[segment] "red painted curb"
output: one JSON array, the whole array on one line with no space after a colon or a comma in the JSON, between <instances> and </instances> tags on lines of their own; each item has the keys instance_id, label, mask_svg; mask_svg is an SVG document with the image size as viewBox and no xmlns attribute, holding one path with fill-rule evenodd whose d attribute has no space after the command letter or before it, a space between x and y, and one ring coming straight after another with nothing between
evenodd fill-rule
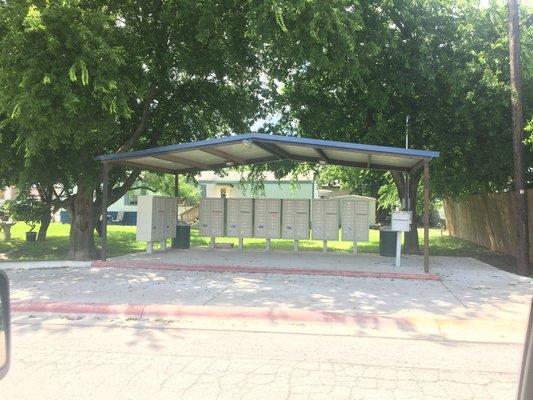
<instances>
[{"instance_id":1,"label":"red painted curb","mask_svg":"<svg viewBox=\"0 0 533 400\"><path fill-rule=\"evenodd\" d=\"M93 261L90 266L100 268L122 268L145 269L168 270L191 271L204 271L226 273L235 273L239 272L246 273L266 273L275 274L298 275L334 276L357 277L380 278L391 279L426 280L431 280L436 281L440 280L439 275L427 273L386 272L372 271L327 270L321 269L297 268L259 267L244 266L206 265L196 265L169 263L164 262L117 260L111 261Z\"/></svg>"},{"instance_id":2,"label":"red painted curb","mask_svg":"<svg viewBox=\"0 0 533 400\"><path fill-rule=\"evenodd\" d=\"M243 319L266 320L273 322L280 321L334 323L348 325L354 325L376 329L386 323L394 322L397 326L406 331L415 329L415 324L407 318L386 317L377 315L361 314L349 314L337 312L317 311L290 308L274 309L263 307L241 307L186 305L154 304L124 304L90 303L52 302L13 302L10 309L15 313L32 312L39 312L73 314L95 314L133 316L139 319L150 317L205 318L220 319Z\"/></svg>"}]
</instances>

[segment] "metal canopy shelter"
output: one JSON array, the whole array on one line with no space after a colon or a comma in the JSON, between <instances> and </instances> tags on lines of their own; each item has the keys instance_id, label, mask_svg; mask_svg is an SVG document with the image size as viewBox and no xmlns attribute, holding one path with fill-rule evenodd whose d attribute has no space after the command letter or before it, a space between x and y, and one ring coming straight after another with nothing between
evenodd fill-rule
<instances>
[{"instance_id":1,"label":"metal canopy shelter","mask_svg":"<svg viewBox=\"0 0 533 400\"><path fill-rule=\"evenodd\" d=\"M439 156L439 152L392 147L361 144L296 137L253 133L237 135L128 152L103 155L95 158L103 163L103 197L102 216L107 215L108 173L110 165L121 165L144 170L173 174L195 173L201 171L241 165L255 164L281 160L288 160L401 172L411 174L420 168L424 168L424 271L429 272L429 161ZM107 218L102 218L102 259L106 260L107 240Z\"/></svg>"}]
</instances>

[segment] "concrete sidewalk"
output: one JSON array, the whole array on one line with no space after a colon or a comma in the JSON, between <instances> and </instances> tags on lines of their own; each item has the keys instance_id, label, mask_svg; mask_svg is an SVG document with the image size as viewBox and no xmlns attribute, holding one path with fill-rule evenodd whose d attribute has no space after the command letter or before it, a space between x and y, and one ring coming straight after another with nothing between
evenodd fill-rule
<instances>
[{"instance_id":1,"label":"concrete sidewalk","mask_svg":"<svg viewBox=\"0 0 533 400\"><path fill-rule=\"evenodd\" d=\"M235 310L245 311L242 315L256 320L260 314L270 323L273 315L285 314L292 320L299 318L306 323L316 322L332 313L348 320L363 316L390 321L379 325L381 331L410 332L405 327L414 326L413 332L434 335L456 335L465 332L466 337L477 330L484 339L521 341L532 292L532 280L507 273L468 258L454 259L440 269L441 281L420 281L332 276L233 273L127 268L79 268L16 270L8 271L12 285L12 301L21 312L66 313L71 303L71 312L83 314L91 313L91 306L101 314L127 306L157 311L160 317L176 319L211 316L215 318L235 314ZM305 321L304 315L313 315L313 321Z\"/></svg>"}]
</instances>

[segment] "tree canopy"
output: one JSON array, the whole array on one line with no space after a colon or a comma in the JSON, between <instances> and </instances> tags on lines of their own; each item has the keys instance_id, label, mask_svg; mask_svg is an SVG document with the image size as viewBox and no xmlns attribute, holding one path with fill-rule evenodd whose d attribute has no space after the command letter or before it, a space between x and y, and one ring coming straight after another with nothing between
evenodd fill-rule
<instances>
[{"instance_id":1,"label":"tree canopy","mask_svg":"<svg viewBox=\"0 0 533 400\"><path fill-rule=\"evenodd\" d=\"M432 164L432 187L439 196L459 196L475 192L508 188L512 181L509 82L505 5L493 2L483 9L471 1L435 0L387 0L382 2L337 0L269 0L261 2L234 0L160 0L122 1L80 0L67 2L14 0L0 4L0 144L2 159L21 168L14 174L4 162L0 169L0 182L38 186L52 207L67 207L72 214L71 249L72 258L88 258L97 255L92 236L101 214L100 165L93 160L96 155L195 140L249 130L254 121L267 115L276 116L265 129L273 132L346 141L403 146L406 115L410 116L410 147L441 150L441 157ZM531 133L533 121L533 27L526 11L522 15L525 110ZM121 197L139 177L140 170L112 167L110 203ZM343 176L365 182L366 175L357 172ZM283 174L295 168L291 162L276 168ZM414 174L410 191L416 195L419 176ZM398 189L403 188L401 175L392 174Z\"/></svg>"}]
</instances>

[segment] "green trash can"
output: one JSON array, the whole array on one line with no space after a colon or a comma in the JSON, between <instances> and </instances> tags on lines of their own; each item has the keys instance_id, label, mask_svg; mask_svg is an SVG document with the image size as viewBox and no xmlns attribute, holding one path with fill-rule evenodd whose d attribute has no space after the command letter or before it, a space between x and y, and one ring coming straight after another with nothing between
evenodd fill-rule
<instances>
[{"instance_id":1,"label":"green trash can","mask_svg":"<svg viewBox=\"0 0 533 400\"><path fill-rule=\"evenodd\" d=\"M176 228L176 237L172 239L172 243L171 247L174 249L190 249L190 225L183 221L178 221Z\"/></svg>"},{"instance_id":2,"label":"green trash can","mask_svg":"<svg viewBox=\"0 0 533 400\"><path fill-rule=\"evenodd\" d=\"M384 229L380 230L380 236L379 234L380 239L379 244L379 253L381 256L392 257L396 257L396 253L397 231L391 231L389 227L389 229Z\"/></svg>"}]
</instances>

